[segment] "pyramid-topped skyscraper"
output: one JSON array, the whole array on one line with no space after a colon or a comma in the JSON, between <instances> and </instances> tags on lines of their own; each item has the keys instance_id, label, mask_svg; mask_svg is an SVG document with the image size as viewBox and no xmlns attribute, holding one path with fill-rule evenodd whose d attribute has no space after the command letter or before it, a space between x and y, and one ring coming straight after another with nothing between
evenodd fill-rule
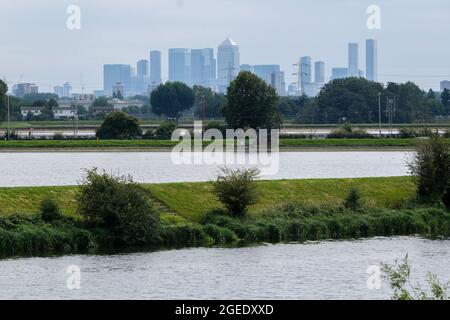
<instances>
[{"instance_id":1,"label":"pyramid-topped skyscraper","mask_svg":"<svg viewBox=\"0 0 450 320\"><path fill-rule=\"evenodd\" d=\"M239 45L231 39L227 38L218 48L218 68L217 72L218 76L217 83L218 81L218 90L222 93L226 93L228 87L231 81L233 81L237 76L240 70L240 60Z\"/></svg>"}]
</instances>

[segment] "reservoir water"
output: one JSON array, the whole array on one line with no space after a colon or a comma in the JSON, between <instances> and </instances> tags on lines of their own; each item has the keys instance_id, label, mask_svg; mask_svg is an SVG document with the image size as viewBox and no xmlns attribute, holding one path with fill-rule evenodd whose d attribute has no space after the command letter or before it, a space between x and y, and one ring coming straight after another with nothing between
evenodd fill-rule
<instances>
[{"instance_id":1,"label":"reservoir water","mask_svg":"<svg viewBox=\"0 0 450 320\"><path fill-rule=\"evenodd\" d=\"M167 152L103 152L85 153L81 152L57 153L0 153L0 187L73 185L80 181L84 174L83 170L95 167L114 173L132 175L137 182L154 183L201 181L207 181L214 178L220 167L219 165L177 165L172 162L171 154ZM409 153L392 151L384 152L377 151L371 152L359 151L361 152L283 152L279 153L279 169L276 174L262 177L266 179L339 178L405 176L408 172L406 161Z\"/></svg>"},{"instance_id":2,"label":"reservoir water","mask_svg":"<svg viewBox=\"0 0 450 320\"><path fill-rule=\"evenodd\" d=\"M158 252L100 256L71 256L48 258L27 258L0 260L0 299L226 299L388 299L392 296L388 284L382 281L381 290L370 290L367 285L369 267L378 265L382 262L390 264L408 254L412 267L412 281L423 283L428 272L434 273L443 281L450 281L450 240L430 240L414 237L376 238L367 240L268 245L232 249L206 248L163 251ZM75 265L80 271L80 290L69 290L66 282L72 283L67 270Z\"/></svg>"}]
</instances>

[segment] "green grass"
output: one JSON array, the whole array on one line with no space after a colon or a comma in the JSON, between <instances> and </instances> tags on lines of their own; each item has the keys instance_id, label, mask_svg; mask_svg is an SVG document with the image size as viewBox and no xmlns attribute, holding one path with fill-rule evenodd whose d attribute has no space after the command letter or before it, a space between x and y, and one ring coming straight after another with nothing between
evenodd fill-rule
<instances>
[{"instance_id":1,"label":"green grass","mask_svg":"<svg viewBox=\"0 0 450 320\"><path fill-rule=\"evenodd\" d=\"M6 141L2 140L0 143L0 150L5 150L44 149L77 149L81 150L110 149L144 149L156 149L160 148L169 149L178 144L168 140L30 140L20 140ZM294 149L303 150L318 148L318 149L335 148L351 149L366 148L376 149L379 148L413 148L419 140L417 139L280 139L280 149ZM208 144L204 141L204 145Z\"/></svg>"},{"instance_id":2,"label":"green grass","mask_svg":"<svg viewBox=\"0 0 450 320\"><path fill-rule=\"evenodd\" d=\"M260 181L258 185L259 191L263 195L257 205L250 208L250 215L257 215L265 210L286 203L326 204L330 205L341 203L350 188L355 187L359 188L368 205L392 208L397 208L405 201L414 195L414 185L409 177L393 177L391 178L335 179ZM170 184L157 184L145 185L157 202L167 208L168 212L179 216L175 221L185 221L199 222L205 214L212 210L222 207L215 197L210 183L174 183ZM60 205L65 215L74 217L76 209L75 194L78 187L25 187L21 188L0 188L0 214L20 213L25 214L32 214L38 211L40 201L47 197L55 199Z\"/></svg>"},{"instance_id":3,"label":"green grass","mask_svg":"<svg viewBox=\"0 0 450 320\"><path fill-rule=\"evenodd\" d=\"M263 195L257 205L250 208L249 215L256 215L267 209L286 203L301 203L334 205L342 202L351 186L359 188L368 205L392 208L397 208L405 201L413 197L415 188L410 177L395 177L391 178L336 179L262 181L258 182L259 191ZM211 183L174 183L172 184L156 184L147 186L153 196L173 211L181 215L188 220L199 222L207 212L222 207L213 194Z\"/></svg>"}]
</instances>

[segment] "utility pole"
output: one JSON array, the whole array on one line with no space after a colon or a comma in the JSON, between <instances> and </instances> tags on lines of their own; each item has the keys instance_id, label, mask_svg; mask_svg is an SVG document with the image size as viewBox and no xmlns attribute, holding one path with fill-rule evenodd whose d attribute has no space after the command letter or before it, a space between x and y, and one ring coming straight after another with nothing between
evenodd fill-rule
<instances>
[{"instance_id":1,"label":"utility pole","mask_svg":"<svg viewBox=\"0 0 450 320\"><path fill-rule=\"evenodd\" d=\"M381 119L381 94L379 91L378 96L378 100L379 116L379 135L381 139L382 136Z\"/></svg>"},{"instance_id":2,"label":"utility pole","mask_svg":"<svg viewBox=\"0 0 450 320\"><path fill-rule=\"evenodd\" d=\"M10 134L10 97L7 93L7 140L9 140Z\"/></svg>"}]
</instances>

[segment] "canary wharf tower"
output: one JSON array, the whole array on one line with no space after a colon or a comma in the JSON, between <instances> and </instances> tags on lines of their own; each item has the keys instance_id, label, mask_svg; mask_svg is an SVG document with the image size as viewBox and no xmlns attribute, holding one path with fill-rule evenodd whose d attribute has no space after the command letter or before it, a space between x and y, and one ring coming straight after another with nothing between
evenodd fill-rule
<instances>
[{"instance_id":1,"label":"canary wharf tower","mask_svg":"<svg viewBox=\"0 0 450 320\"><path fill-rule=\"evenodd\" d=\"M231 81L233 81L237 76L240 70L240 59L239 46L232 39L228 38L219 46L218 51L218 58L217 56L218 64L218 68L217 72L218 76L217 83L218 81L218 89L220 93L225 93Z\"/></svg>"}]
</instances>

